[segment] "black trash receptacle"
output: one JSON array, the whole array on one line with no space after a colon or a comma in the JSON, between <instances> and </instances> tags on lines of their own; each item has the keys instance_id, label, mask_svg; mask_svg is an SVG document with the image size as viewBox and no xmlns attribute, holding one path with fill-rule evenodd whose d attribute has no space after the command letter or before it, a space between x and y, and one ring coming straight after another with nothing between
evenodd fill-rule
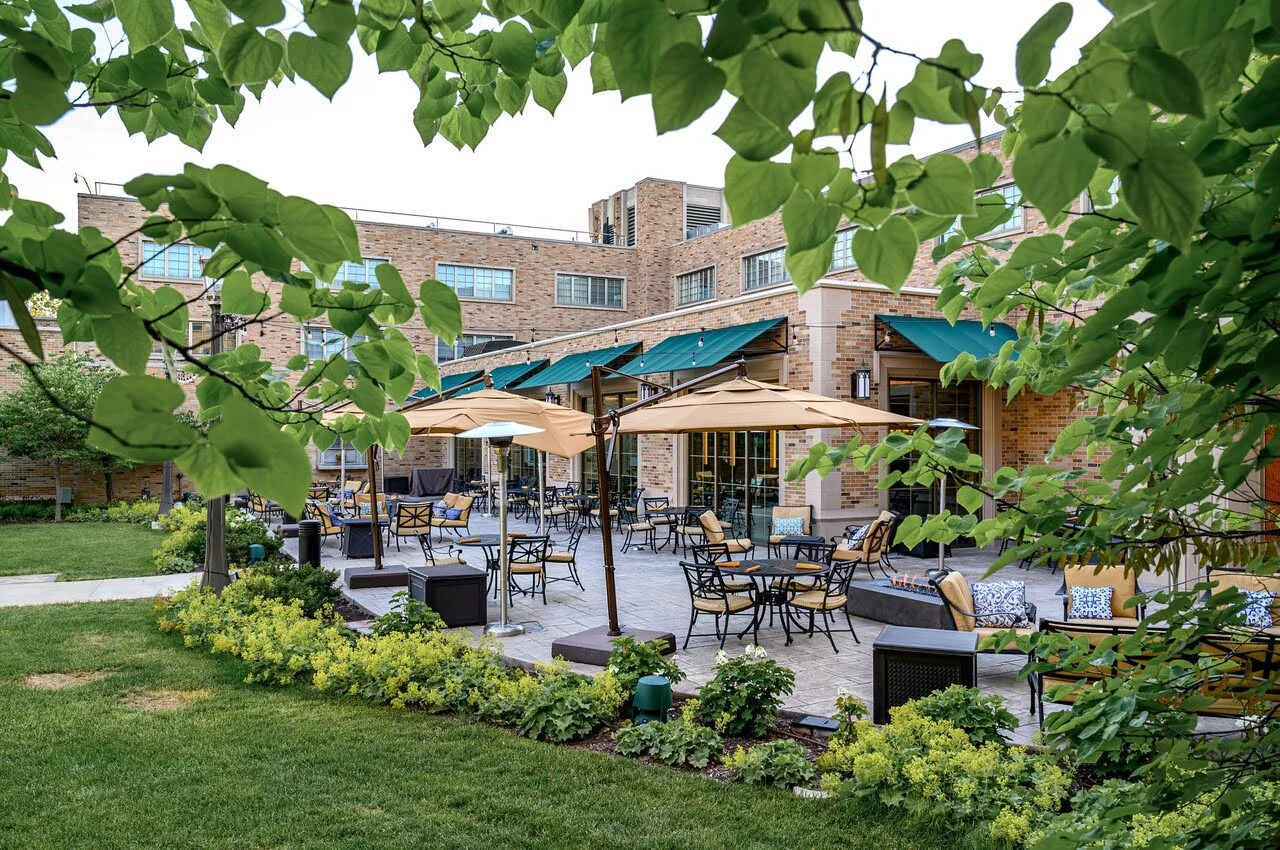
<instances>
[{"instance_id":1,"label":"black trash receptacle","mask_svg":"<svg viewBox=\"0 0 1280 850\"><path fill-rule=\"evenodd\" d=\"M306 564L316 567L321 565L320 549L321 545L321 522L317 520L303 520L298 523L298 564Z\"/></svg>"}]
</instances>

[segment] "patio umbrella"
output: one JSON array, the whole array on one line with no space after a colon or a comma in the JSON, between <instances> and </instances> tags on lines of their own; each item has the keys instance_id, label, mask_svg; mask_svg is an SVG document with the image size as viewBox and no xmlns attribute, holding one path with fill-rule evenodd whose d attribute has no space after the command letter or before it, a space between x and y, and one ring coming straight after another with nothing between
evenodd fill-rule
<instances>
[{"instance_id":1,"label":"patio umbrella","mask_svg":"<svg viewBox=\"0 0 1280 850\"><path fill-rule=\"evenodd\" d=\"M741 377L660 402L620 417L618 429L620 433L691 433L711 431L776 431L859 426L910 426L920 424L921 420L804 391ZM751 529L751 460L749 448L745 458L745 504L747 535Z\"/></svg>"},{"instance_id":2,"label":"patio umbrella","mask_svg":"<svg viewBox=\"0 0 1280 850\"><path fill-rule=\"evenodd\" d=\"M594 445L590 432L592 418L589 414L498 390L485 389L404 411L412 436L451 436L493 422L514 422L542 429L537 432L514 437L515 444L568 458L573 457Z\"/></svg>"}]
</instances>

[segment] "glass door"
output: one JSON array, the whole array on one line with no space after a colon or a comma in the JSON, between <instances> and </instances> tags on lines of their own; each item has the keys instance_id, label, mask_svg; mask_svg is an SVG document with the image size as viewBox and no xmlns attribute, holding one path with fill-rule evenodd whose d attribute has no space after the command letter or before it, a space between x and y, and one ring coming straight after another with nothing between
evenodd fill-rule
<instances>
[{"instance_id":1,"label":"glass door","mask_svg":"<svg viewBox=\"0 0 1280 850\"><path fill-rule=\"evenodd\" d=\"M473 439L454 439L454 468L457 476L461 476L462 487L474 480L479 480L489 475L485 467L483 440Z\"/></svg>"},{"instance_id":2,"label":"glass door","mask_svg":"<svg viewBox=\"0 0 1280 850\"><path fill-rule=\"evenodd\" d=\"M967 381L958 385L944 386L937 379L906 379L890 378L889 407L891 412L926 420L943 417L957 419L981 427L981 388L979 382ZM900 483L889 487L889 508L900 513L927 516L939 512L938 486L912 486ZM980 430L964 431L966 445L972 453L980 450ZM908 456L891 463L890 468L895 471L906 470L914 460L914 456ZM958 488L952 485L947 491L947 507L954 512L958 509L955 494Z\"/></svg>"},{"instance_id":3,"label":"glass door","mask_svg":"<svg viewBox=\"0 0 1280 850\"><path fill-rule=\"evenodd\" d=\"M746 495L749 469L751 493L751 537L760 543L768 539L772 508L778 504L779 487L777 439L777 432L704 432L688 435L688 482L689 504L712 507L720 514L725 498L740 500L740 520L745 523Z\"/></svg>"},{"instance_id":4,"label":"glass door","mask_svg":"<svg viewBox=\"0 0 1280 850\"><path fill-rule=\"evenodd\" d=\"M638 434L618 434L614 439L610 469L611 481L615 489L615 496L627 500L639 485L638 464ZM594 447L581 454L581 476L585 493L598 492L598 480L596 454ZM603 396L604 408L608 410L618 409L637 401L636 392L607 394ZM593 413L592 398L583 398L583 411ZM606 452L610 441L606 439Z\"/></svg>"}]
</instances>

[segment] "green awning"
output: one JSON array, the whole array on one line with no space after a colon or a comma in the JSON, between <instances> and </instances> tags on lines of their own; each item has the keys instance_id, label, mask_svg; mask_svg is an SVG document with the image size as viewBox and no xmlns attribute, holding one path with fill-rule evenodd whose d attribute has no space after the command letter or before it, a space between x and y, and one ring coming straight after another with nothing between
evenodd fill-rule
<instances>
[{"instance_id":1,"label":"green awning","mask_svg":"<svg viewBox=\"0 0 1280 850\"><path fill-rule=\"evenodd\" d=\"M619 359L635 350L640 343L629 343L588 352L581 352L565 356L526 380L513 387L513 389L530 389L576 382L586 379L590 375L592 365L609 366Z\"/></svg>"},{"instance_id":2,"label":"green awning","mask_svg":"<svg viewBox=\"0 0 1280 850\"><path fill-rule=\"evenodd\" d=\"M442 386L442 391L446 391L475 378L483 374L482 370L476 370L443 377L441 382ZM427 398L436 395L436 391L428 387L426 387L414 393L411 397L419 399ZM479 388L484 385L476 385Z\"/></svg>"},{"instance_id":3,"label":"green awning","mask_svg":"<svg viewBox=\"0 0 1280 850\"><path fill-rule=\"evenodd\" d=\"M625 365L620 372L634 376L711 366L718 364L782 323L782 317L730 327L696 331L667 338Z\"/></svg>"},{"instance_id":4,"label":"green awning","mask_svg":"<svg viewBox=\"0 0 1280 850\"><path fill-rule=\"evenodd\" d=\"M886 324L929 356L941 363L951 362L962 353L968 353L980 359L998 354L1004 343L1017 338L1017 330L1006 324L997 322L984 326L982 322L974 320L961 320L952 325L947 319L939 318L904 317L877 315L875 319Z\"/></svg>"},{"instance_id":5,"label":"green awning","mask_svg":"<svg viewBox=\"0 0 1280 850\"><path fill-rule=\"evenodd\" d=\"M533 362L512 364L495 368L489 372L492 383L492 389L503 390L527 378L544 367L550 362L547 358ZM458 396L466 395L484 388L484 383L478 383L461 391Z\"/></svg>"}]
</instances>

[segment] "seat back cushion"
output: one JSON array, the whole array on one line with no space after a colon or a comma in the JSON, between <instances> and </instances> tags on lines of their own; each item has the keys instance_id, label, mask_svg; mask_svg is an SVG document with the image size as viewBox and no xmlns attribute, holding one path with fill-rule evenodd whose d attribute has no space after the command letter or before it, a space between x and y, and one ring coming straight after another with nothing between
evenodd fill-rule
<instances>
[{"instance_id":1,"label":"seat back cushion","mask_svg":"<svg viewBox=\"0 0 1280 850\"><path fill-rule=\"evenodd\" d=\"M961 573L952 571L939 582L939 588L945 599L951 607L951 611L957 631L973 631L977 623L972 613L974 609L974 602L969 583Z\"/></svg>"},{"instance_id":2,"label":"seat back cushion","mask_svg":"<svg viewBox=\"0 0 1280 850\"><path fill-rule=\"evenodd\" d=\"M1111 607L1113 617L1122 617L1131 618L1136 616L1135 608L1125 608L1125 603L1137 594L1137 583L1135 574L1126 571L1125 565L1100 566L1093 564L1068 565L1064 569L1064 580L1068 591L1073 587L1086 587L1097 588L1108 587L1112 588Z\"/></svg>"},{"instance_id":3,"label":"seat back cushion","mask_svg":"<svg viewBox=\"0 0 1280 850\"><path fill-rule=\"evenodd\" d=\"M1208 580L1212 582L1217 582L1217 586L1213 589L1213 593L1219 593L1230 587L1235 587L1246 593L1251 591L1273 593L1277 594L1272 603L1272 624L1280 624L1280 575L1274 576L1263 576L1243 572L1220 570L1213 570L1209 573Z\"/></svg>"},{"instance_id":4,"label":"seat back cushion","mask_svg":"<svg viewBox=\"0 0 1280 850\"><path fill-rule=\"evenodd\" d=\"M713 511L709 510L699 515L699 521L704 531L709 542L714 543L722 542L725 536L723 531L723 527Z\"/></svg>"},{"instance_id":5,"label":"seat back cushion","mask_svg":"<svg viewBox=\"0 0 1280 850\"><path fill-rule=\"evenodd\" d=\"M801 522L801 530L797 532L774 531L780 534L801 534L806 535L810 534L810 521L811 509L807 506L775 506L772 510L772 516L776 529L778 520L787 519L789 520L799 518Z\"/></svg>"},{"instance_id":6,"label":"seat back cushion","mask_svg":"<svg viewBox=\"0 0 1280 850\"><path fill-rule=\"evenodd\" d=\"M461 518L465 520L469 517L469 512L474 502L474 497L469 495L458 495L455 499L453 506L461 512Z\"/></svg>"}]
</instances>

